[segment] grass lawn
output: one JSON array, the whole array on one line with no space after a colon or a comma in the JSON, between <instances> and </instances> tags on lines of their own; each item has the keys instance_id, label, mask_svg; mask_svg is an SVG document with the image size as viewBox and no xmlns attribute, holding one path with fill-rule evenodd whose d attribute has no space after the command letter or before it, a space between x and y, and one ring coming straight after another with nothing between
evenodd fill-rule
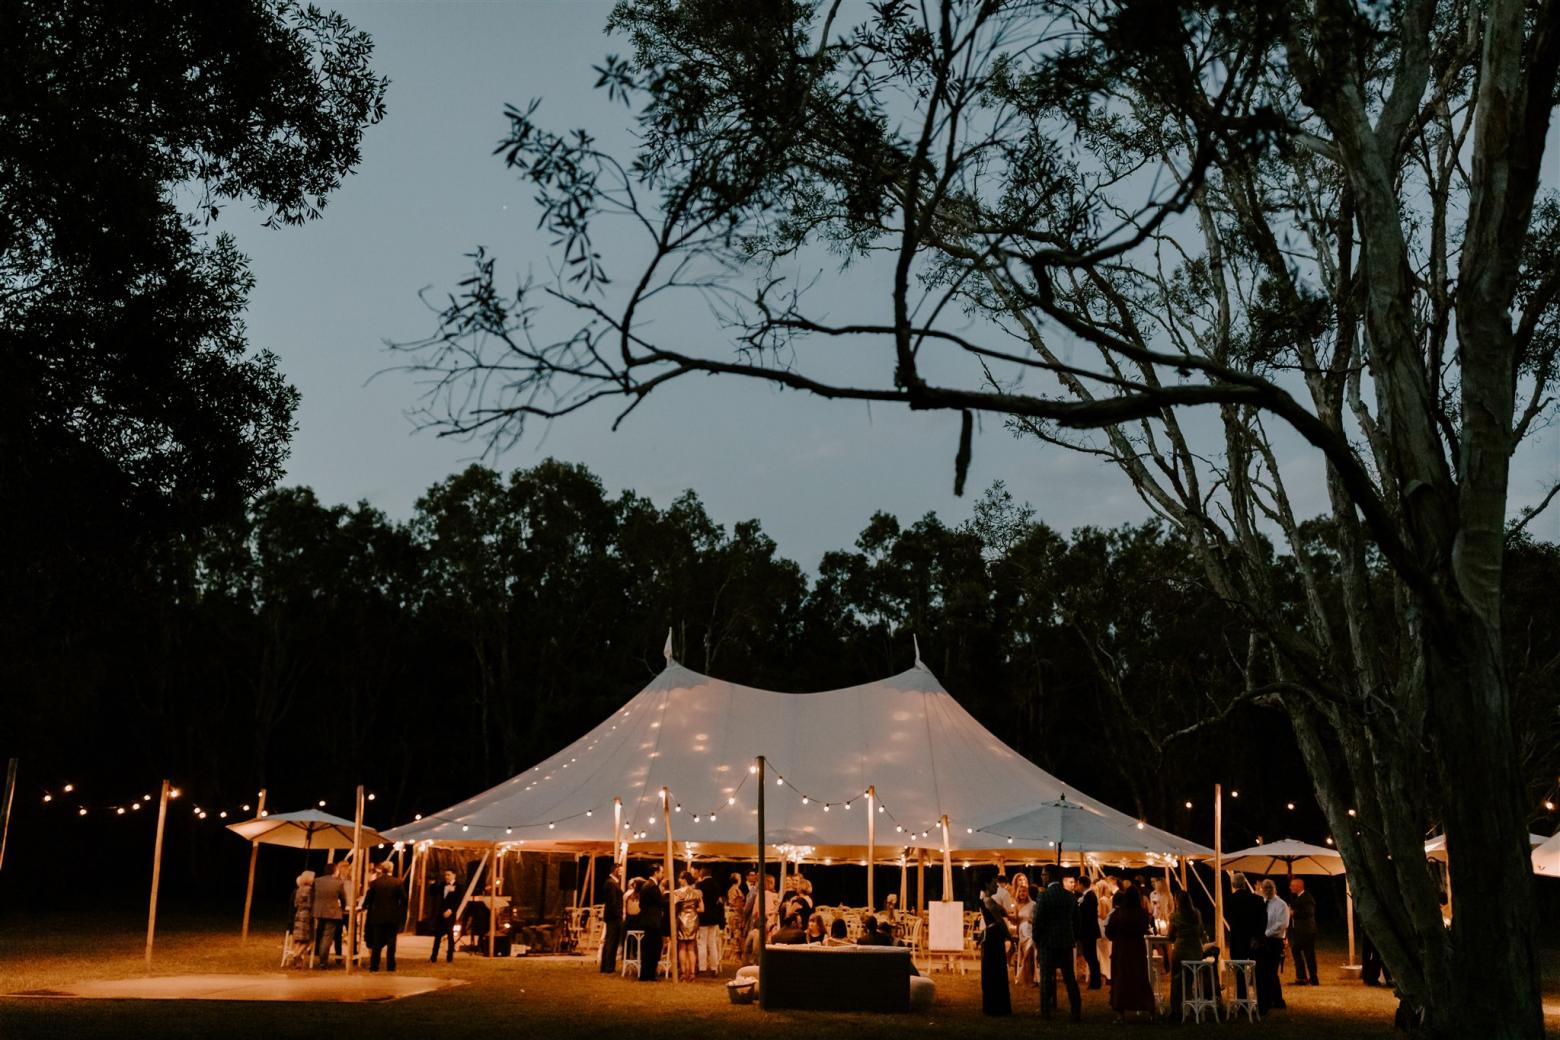
<instances>
[{"instance_id":1,"label":"grass lawn","mask_svg":"<svg viewBox=\"0 0 1560 1040\"><path fill-rule=\"evenodd\" d=\"M601 975L581 961L569 959L487 959L462 954L451 966L404 955L400 972L442 975L468 981L467 986L381 1004L269 1003L201 1001L72 1000L0 996L0 1037L305 1037L335 1033L395 1037L494 1035L503 1032L549 1038L610 1036L640 1039L721 1036L793 1038L836 1037L862 1040L955 1034L972 1037L1024 1037L1038 1030L1084 1039L1151 1031L1146 1025L1113 1027L1104 992L1085 993L1084 1023L1040 1022L1035 990L1015 988L1013 1019L988 1019L981 1015L978 976L936 975L938 1000L931 1012L900 1016L765 1011L729 1005L721 981L646 985ZM82 918L11 920L0 934L0 994L59 986L83 980L142 976L144 932L117 921L101 925ZM1289 1008L1258 1025L1209 1025L1202 1028L1272 1038L1341 1039L1390 1036L1394 1003L1389 992L1331 980L1321 987L1286 990ZM194 921L171 920L160 929L153 974L274 972L279 945L269 934L242 947L234 934ZM1325 966L1343 962L1343 950L1325 944L1318 957ZM1560 990L1560 975L1551 970L1548 989ZM1560 1014L1548 1016L1552 1036L1560 1025ZM1560 1013L1560 992L1549 993Z\"/></svg>"}]
</instances>

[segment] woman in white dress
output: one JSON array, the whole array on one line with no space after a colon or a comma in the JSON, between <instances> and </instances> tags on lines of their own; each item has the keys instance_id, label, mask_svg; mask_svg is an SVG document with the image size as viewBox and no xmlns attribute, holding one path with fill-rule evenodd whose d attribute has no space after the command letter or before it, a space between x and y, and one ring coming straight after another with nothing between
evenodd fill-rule
<instances>
[{"instance_id":1,"label":"woman in white dress","mask_svg":"<svg viewBox=\"0 0 1560 1040\"><path fill-rule=\"evenodd\" d=\"M1111 982L1110 960L1111 942L1104 937L1104 925L1113 907L1114 895L1117 886L1113 878L1102 877L1095 884L1095 892L1098 908L1098 924L1100 931L1100 937L1097 941L1097 953L1101 967L1101 973L1107 984Z\"/></svg>"},{"instance_id":2,"label":"woman in white dress","mask_svg":"<svg viewBox=\"0 0 1560 1040\"><path fill-rule=\"evenodd\" d=\"M1036 954L1033 938L1033 923L1036 907L1027 878L1023 873L1015 874L1012 887L1016 904L1018 980L1021 984L1033 986L1038 984Z\"/></svg>"}]
</instances>

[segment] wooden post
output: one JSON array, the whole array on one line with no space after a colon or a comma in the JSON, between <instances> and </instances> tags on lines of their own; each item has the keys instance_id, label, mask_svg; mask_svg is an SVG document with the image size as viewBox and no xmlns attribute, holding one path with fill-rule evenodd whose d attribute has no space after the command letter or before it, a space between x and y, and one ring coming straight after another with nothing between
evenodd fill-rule
<instances>
[{"instance_id":1,"label":"wooden post","mask_svg":"<svg viewBox=\"0 0 1560 1040\"><path fill-rule=\"evenodd\" d=\"M1223 888L1224 884L1222 864L1222 784L1216 782L1214 794L1214 891L1215 941L1221 951L1220 955L1222 960L1227 960L1229 955L1226 943Z\"/></svg>"},{"instance_id":2,"label":"wooden post","mask_svg":"<svg viewBox=\"0 0 1560 1040\"><path fill-rule=\"evenodd\" d=\"M364 787L360 784L356 789L353 843L351 852L352 866L349 876L353 881L352 889L348 903L348 940L345 970L349 975L355 968L359 923L357 904L363 892L357 880L361 872L362 857L361 835L365 803Z\"/></svg>"},{"instance_id":3,"label":"wooden post","mask_svg":"<svg viewBox=\"0 0 1560 1040\"><path fill-rule=\"evenodd\" d=\"M17 783L19 760L13 757L9 759L3 796L0 800L0 867L3 867L4 856Z\"/></svg>"},{"instance_id":4,"label":"wooden post","mask_svg":"<svg viewBox=\"0 0 1560 1040\"><path fill-rule=\"evenodd\" d=\"M951 855L949 837L949 823L945 813L941 818L940 823L942 838L943 864L943 877L942 898L945 902L953 900L953 879L951 867Z\"/></svg>"},{"instance_id":5,"label":"wooden post","mask_svg":"<svg viewBox=\"0 0 1560 1040\"><path fill-rule=\"evenodd\" d=\"M925 849L917 847L917 870L918 912L923 915L926 913L925 857Z\"/></svg>"},{"instance_id":6,"label":"wooden post","mask_svg":"<svg viewBox=\"0 0 1560 1040\"><path fill-rule=\"evenodd\" d=\"M867 905L870 910L876 911L874 883L875 865L875 805L876 801L874 785L868 787L866 796L868 823L867 858Z\"/></svg>"},{"instance_id":7,"label":"wooden post","mask_svg":"<svg viewBox=\"0 0 1560 1040\"><path fill-rule=\"evenodd\" d=\"M908 866L906 852L902 849L900 858L901 872L899 899L899 911L908 913L911 907L907 900L907 886Z\"/></svg>"},{"instance_id":8,"label":"wooden post","mask_svg":"<svg viewBox=\"0 0 1560 1040\"><path fill-rule=\"evenodd\" d=\"M492 867L489 873L488 886L488 905L489 911L488 934L488 955L491 961L496 955L497 914L498 910L497 897L499 886L498 881L502 868L503 851L495 840L493 844Z\"/></svg>"},{"instance_id":9,"label":"wooden post","mask_svg":"<svg viewBox=\"0 0 1560 1040\"><path fill-rule=\"evenodd\" d=\"M753 919L759 936L757 953L760 977L764 974L767 956L766 901L765 897L767 881L765 855L766 834L765 829L766 759L761 754L757 759L758 792L757 797L757 866L758 873L756 914ZM759 994L761 1007L767 1007L765 994L761 985ZM744 945L747 939L743 936Z\"/></svg>"},{"instance_id":10,"label":"wooden post","mask_svg":"<svg viewBox=\"0 0 1560 1040\"><path fill-rule=\"evenodd\" d=\"M171 796L171 783L165 779L162 783L159 800L159 810L154 849L154 853L145 954L145 964L149 968L152 961L158 893L160 877L160 867L168 803Z\"/></svg>"},{"instance_id":11,"label":"wooden post","mask_svg":"<svg viewBox=\"0 0 1560 1040\"><path fill-rule=\"evenodd\" d=\"M1352 966L1357 964L1355 953L1355 930L1354 911L1352 895L1352 888L1346 876L1346 910L1348 941L1348 964Z\"/></svg>"},{"instance_id":12,"label":"wooden post","mask_svg":"<svg viewBox=\"0 0 1560 1040\"><path fill-rule=\"evenodd\" d=\"M620 798L615 797L613 801L614 807L614 817L612 855L614 867L622 865L626 862L626 844L623 840L622 803ZM624 875L624 881L626 885L626 869Z\"/></svg>"},{"instance_id":13,"label":"wooden post","mask_svg":"<svg viewBox=\"0 0 1560 1040\"><path fill-rule=\"evenodd\" d=\"M667 905L668 933L670 945L668 956L671 982L679 981L677 954L677 927L675 894L673 838L671 824L671 814L672 808L668 787L661 787L665 840L665 852L664 856L665 874L668 887Z\"/></svg>"},{"instance_id":14,"label":"wooden post","mask_svg":"<svg viewBox=\"0 0 1560 1040\"><path fill-rule=\"evenodd\" d=\"M412 847L412 858L404 876L404 882L407 887L407 911L401 926L401 934L409 934L413 933L421 896L418 875L421 863L420 850L415 842Z\"/></svg>"},{"instance_id":15,"label":"wooden post","mask_svg":"<svg viewBox=\"0 0 1560 1040\"><path fill-rule=\"evenodd\" d=\"M241 935L241 942L247 942L250 920L259 841L252 841ZM267 793L266 788L259 791L256 816L261 816L265 815L265 808Z\"/></svg>"}]
</instances>

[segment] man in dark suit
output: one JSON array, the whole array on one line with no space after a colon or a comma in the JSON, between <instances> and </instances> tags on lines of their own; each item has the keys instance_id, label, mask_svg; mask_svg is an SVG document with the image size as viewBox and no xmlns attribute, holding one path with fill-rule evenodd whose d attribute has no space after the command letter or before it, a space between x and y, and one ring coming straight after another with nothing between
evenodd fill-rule
<instances>
[{"instance_id":1,"label":"man in dark suit","mask_svg":"<svg viewBox=\"0 0 1560 1040\"><path fill-rule=\"evenodd\" d=\"M1056 1007L1055 974L1060 970L1069 1001L1071 1017L1075 1021L1081 1018L1081 997L1075 976L1073 954L1075 939L1076 901L1064 888L1060 878L1046 869L1041 876L1046 885L1037 902L1033 926L1034 942L1038 952L1040 979L1040 1005L1042 1018L1050 1018Z\"/></svg>"},{"instance_id":2,"label":"man in dark suit","mask_svg":"<svg viewBox=\"0 0 1560 1040\"><path fill-rule=\"evenodd\" d=\"M434 940L430 960L431 964L437 961L441 939L447 941L447 963L453 961L455 950L454 928L462 897L454 870L444 870L442 881L434 884L430 899L434 915Z\"/></svg>"},{"instance_id":3,"label":"man in dark suit","mask_svg":"<svg viewBox=\"0 0 1560 1040\"><path fill-rule=\"evenodd\" d=\"M1307 891L1304 879L1300 877L1291 877L1289 881L1291 920L1287 935L1289 946L1294 962L1296 985L1320 985L1316 962L1315 945L1317 936L1316 905L1315 897Z\"/></svg>"},{"instance_id":4,"label":"man in dark suit","mask_svg":"<svg viewBox=\"0 0 1560 1040\"><path fill-rule=\"evenodd\" d=\"M623 891L621 883L621 868L615 864L608 876L603 907L604 930L600 971L605 974L616 973L618 951L623 931Z\"/></svg>"},{"instance_id":5,"label":"man in dark suit","mask_svg":"<svg viewBox=\"0 0 1560 1040\"><path fill-rule=\"evenodd\" d=\"M368 886L364 899L366 940L370 949L370 972L378 972L382 950L386 950L386 967L389 972L396 972L396 938L406 916L407 900L405 888L394 874L390 861L386 860L378 864L376 877Z\"/></svg>"},{"instance_id":6,"label":"man in dark suit","mask_svg":"<svg viewBox=\"0 0 1560 1040\"><path fill-rule=\"evenodd\" d=\"M896 945L891 933L879 928L879 923L875 915L867 915L863 921L863 930L856 944L862 946L892 946Z\"/></svg>"},{"instance_id":7,"label":"man in dark suit","mask_svg":"<svg viewBox=\"0 0 1560 1040\"><path fill-rule=\"evenodd\" d=\"M649 879L640 891L640 922L644 933L641 943L641 958L639 978L640 982L652 982L657 980L663 940L666 930L666 897L662 890L663 868L658 862L653 868Z\"/></svg>"},{"instance_id":8,"label":"man in dark suit","mask_svg":"<svg viewBox=\"0 0 1560 1040\"><path fill-rule=\"evenodd\" d=\"M1076 883L1075 892L1078 896L1074 918L1074 933L1076 945L1089 970L1087 986L1091 991L1102 988L1101 970L1098 955L1098 941L1101 936L1098 913L1098 898L1085 877L1080 875Z\"/></svg>"},{"instance_id":9,"label":"man in dark suit","mask_svg":"<svg viewBox=\"0 0 1560 1040\"><path fill-rule=\"evenodd\" d=\"M702 906L698 919L697 944L697 964L699 973L716 976L720 974L723 957L721 937L726 921L725 894L719 881L715 879L708 867L700 869L700 878L697 884L702 900Z\"/></svg>"},{"instance_id":10,"label":"man in dark suit","mask_svg":"<svg viewBox=\"0 0 1560 1040\"><path fill-rule=\"evenodd\" d=\"M1230 960L1256 960L1261 949L1266 917L1262 897L1256 894L1243 874L1236 871L1231 878L1231 893L1225 906L1229 927ZM1234 972L1238 999L1247 999L1244 972Z\"/></svg>"}]
</instances>

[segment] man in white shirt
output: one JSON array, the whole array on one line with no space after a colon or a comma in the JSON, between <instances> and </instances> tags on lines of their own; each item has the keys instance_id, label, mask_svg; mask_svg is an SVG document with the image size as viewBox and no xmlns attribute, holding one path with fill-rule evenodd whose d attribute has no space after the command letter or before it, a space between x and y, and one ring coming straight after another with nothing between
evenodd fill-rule
<instances>
[{"instance_id":1,"label":"man in white shirt","mask_svg":"<svg viewBox=\"0 0 1560 1040\"><path fill-rule=\"evenodd\" d=\"M1283 954L1285 936L1290 922L1290 911L1288 905L1278 897L1275 884L1270 880L1264 880L1261 886L1266 922L1263 940L1256 952L1256 987L1259 1013L1266 1014L1269 1010L1286 1008L1283 997L1279 969Z\"/></svg>"}]
</instances>

